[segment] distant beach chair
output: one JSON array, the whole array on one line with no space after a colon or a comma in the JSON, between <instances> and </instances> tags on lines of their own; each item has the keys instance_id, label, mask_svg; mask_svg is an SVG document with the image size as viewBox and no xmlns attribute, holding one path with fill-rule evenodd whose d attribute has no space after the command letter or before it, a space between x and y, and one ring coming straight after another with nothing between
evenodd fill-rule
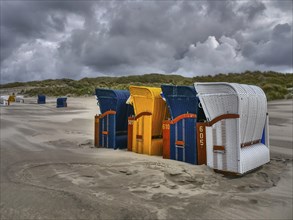
<instances>
[{"instance_id":1,"label":"distant beach chair","mask_svg":"<svg viewBox=\"0 0 293 220\"><path fill-rule=\"evenodd\" d=\"M133 107L126 104L126 102L130 94L128 90L117 90L103 89L97 88L96 91L97 103L100 109L100 114L95 116L95 146L98 147L114 148L115 149L119 148L121 149L127 147L127 133L128 117L133 115Z\"/></svg>"},{"instance_id":2,"label":"distant beach chair","mask_svg":"<svg viewBox=\"0 0 293 220\"><path fill-rule=\"evenodd\" d=\"M16 96L15 98L15 102L22 103L24 103L24 97L22 96Z\"/></svg>"},{"instance_id":3,"label":"distant beach chair","mask_svg":"<svg viewBox=\"0 0 293 220\"><path fill-rule=\"evenodd\" d=\"M208 166L216 170L239 174L243 174L256 168L270 161L268 126L267 102L265 94L262 89L256 86L232 83L195 83L195 88L197 92L205 114L208 121L203 129L206 137L207 161ZM264 130L265 135L262 134Z\"/></svg>"},{"instance_id":4,"label":"distant beach chair","mask_svg":"<svg viewBox=\"0 0 293 220\"><path fill-rule=\"evenodd\" d=\"M199 107L199 100L196 92L193 86L184 86L162 85L161 88L162 88L163 96L166 101L169 111L171 119L163 122L163 157L186 162L193 164L206 164L206 149L197 144L197 122L204 121L205 117L202 108Z\"/></svg>"},{"instance_id":5,"label":"distant beach chair","mask_svg":"<svg viewBox=\"0 0 293 220\"><path fill-rule=\"evenodd\" d=\"M0 105L2 106L6 106L10 105L9 98L9 96L1 96L0 99Z\"/></svg>"},{"instance_id":6,"label":"distant beach chair","mask_svg":"<svg viewBox=\"0 0 293 220\"><path fill-rule=\"evenodd\" d=\"M56 107L58 108L67 107L67 97L58 97L56 103Z\"/></svg>"},{"instance_id":7,"label":"distant beach chair","mask_svg":"<svg viewBox=\"0 0 293 220\"><path fill-rule=\"evenodd\" d=\"M15 99L15 95L10 95L8 99L9 103L17 101Z\"/></svg>"},{"instance_id":8,"label":"distant beach chair","mask_svg":"<svg viewBox=\"0 0 293 220\"><path fill-rule=\"evenodd\" d=\"M46 96L44 95L38 95L38 98L37 103L40 104L46 104Z\"/></svg>"},{"instance_id":9,"label":"distant beach chair","mask_svg":"<svg viewBox=\"0 0 293 220\"><path fill-rule=\"evenodd\" d=\"M128 150L133 151L139 153L151 155L162 155L162 147L163 143L162 134L162 121L166 118L167 110L166 104L160 95L161 93L161 88L157 88L140 86L129 86L131 97L130 95L129 103L133 105L134 109L135 116L129 118L128 123Z\"/></svg>"}]
</instances>

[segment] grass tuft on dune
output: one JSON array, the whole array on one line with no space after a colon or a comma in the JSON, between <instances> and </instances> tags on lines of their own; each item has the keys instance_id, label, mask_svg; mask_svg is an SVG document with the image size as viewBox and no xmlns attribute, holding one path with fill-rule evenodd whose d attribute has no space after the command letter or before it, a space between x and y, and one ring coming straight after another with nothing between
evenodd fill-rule
<instances>
[{"instance_id":1,"label":"grass tuft on dune","mask_svg":"<svg viewBox=\"0 0 293 220\"><path fill-rule=\"evenodd\" d=\"M241 73L236 73L220 74L213 76L209 75L207 76L185 77L173 74L160 74L154 73L150 74L116 77L107 77L85 78L79 80L65 79L49 79L41 81L21 82L17 82L0 85L0 89L21 88L19 92L21 94L29 96L35 96L38 94L44 94L50 96L89 96L94 95L95 88L99 87L103 88L120 89L128 89L129 85L133 84L137 85L156 86L158 87L162 84L191 85L195 82L231 82L256 85L262 88L266 93L268 100L272 100L288 98L292 98L293 78L293 74L289 73L285 74L271 71L266 72L254 71L248 71Z\"/></svg>"}]
</instances>

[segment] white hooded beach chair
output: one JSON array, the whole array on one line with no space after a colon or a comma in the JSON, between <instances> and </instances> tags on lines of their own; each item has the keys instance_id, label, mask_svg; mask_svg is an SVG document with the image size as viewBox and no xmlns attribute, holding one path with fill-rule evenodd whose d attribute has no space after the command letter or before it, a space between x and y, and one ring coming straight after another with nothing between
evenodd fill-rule
<instances>
[{"instance_id":1,"label":"white hooded beach chair","mask_svg":"<svg viewBox=\"0 0 293 220\"><path fill-rule=\"evenodd\" d=\"M24 96L16 96L15 98L15 102L22 103L24 103Z\"/></svg>"},{"instance_id":2,"label":"white hooded beach chair","mask_svg":"<svg viewBox=\"0 0 293 220\"><path fill-rule=\"evenodd\" d=\"M262 89L256 86L232 83L195 83L195 88L197 92L205 114L208 121L206 124L205 131L207 155L207 165L216 170L240 174L243 174L260 166L270 161L269 144L268 125L267 102L265 94Z\"/></svg>"},{"instance_id":3,"label":"white hooded beach chair","mask_svg":"<svg viewBox=\"0 0 293 220\"><path fill-rule=\"evenodd\" d=\"M9 101L9 96L1 96L0 99L0 106L8 106L10 104Z\"/></svg>"}]
</instances>

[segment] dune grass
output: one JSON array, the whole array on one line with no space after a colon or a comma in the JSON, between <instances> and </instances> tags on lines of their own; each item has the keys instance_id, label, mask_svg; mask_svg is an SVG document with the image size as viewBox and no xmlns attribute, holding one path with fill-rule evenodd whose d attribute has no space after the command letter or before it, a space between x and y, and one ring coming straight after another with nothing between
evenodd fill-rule
<instances>
[{"instance_id":1,"label":"dune grass","mask_svg":"<svg viewBox=\"0 0 293 220\"><path fill-rule=\"evenodd\" d=\"M29 96L35 96L38 94L44 94L50 96L76 96L93 95L97 87L103 88L120 89L128 89L129 85L137 85L154 86L158 87L162 84L187 85L191 85L195 82L232 82L256 85L262 88L266 93L268 100L271 100L287 98L292 98L293 77L293 73L284 74L270 71L266 72L255 71L253 72L247 71L243 73L236 73L220 74L213 76L210 75L206 76L184 77L180 75L168 74L170 75L162 74L152 74L128 76L116 77L107 77L85 78L79 80L65 79L50 79L41 81L21 82L17 82L0 85L1 89L9 88L24 87L20 93Z\"/></svg>"}]
</instances>

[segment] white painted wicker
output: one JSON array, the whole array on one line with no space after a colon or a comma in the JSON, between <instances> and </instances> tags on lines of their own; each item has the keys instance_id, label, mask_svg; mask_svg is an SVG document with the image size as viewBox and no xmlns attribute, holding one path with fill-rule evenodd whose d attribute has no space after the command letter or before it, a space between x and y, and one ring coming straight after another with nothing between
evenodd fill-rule
<instances>
[{"instance_id":1,"label":"white painted wicker","mask_svg":"<svg viewBox=\"0 0 293 220\"><path fill-rule=\"evenodd\" d=\"M9 100L8 102L9 96L1 96L0 99L0 104L1 106L5 106L9 105Z\"/></svg>"},{"instance_id":2,"label":"white painted wicker","mask_svg":"<svg viewBox=\"0 0 293 220\"><path fill-rule=\"evenodd\" d=\"M206 129L207 155L207 165L214 169L242 174L269 162L270 158L269 152L268 133L267 101L264 92L260 88L256 86L232 83L195 83L195 88L197 92L207 119L211 121L219 116L227 114L238 114L240 118L229 118L220 120ZM264 127L266 128L266 141L265 145L260 143ZM225 150L215 150L214 146L223 146Z\"/></svg>"},{"instance_id":3,"label":"white painted wicker","mask_svg":"<svg viewBox=\"0 0 293 220\"><path fill-rule=\"evenodd\" d=\"M15 98L15 102L24 103L24 96L16 96Z\"/></svg>"}]
</instances>

